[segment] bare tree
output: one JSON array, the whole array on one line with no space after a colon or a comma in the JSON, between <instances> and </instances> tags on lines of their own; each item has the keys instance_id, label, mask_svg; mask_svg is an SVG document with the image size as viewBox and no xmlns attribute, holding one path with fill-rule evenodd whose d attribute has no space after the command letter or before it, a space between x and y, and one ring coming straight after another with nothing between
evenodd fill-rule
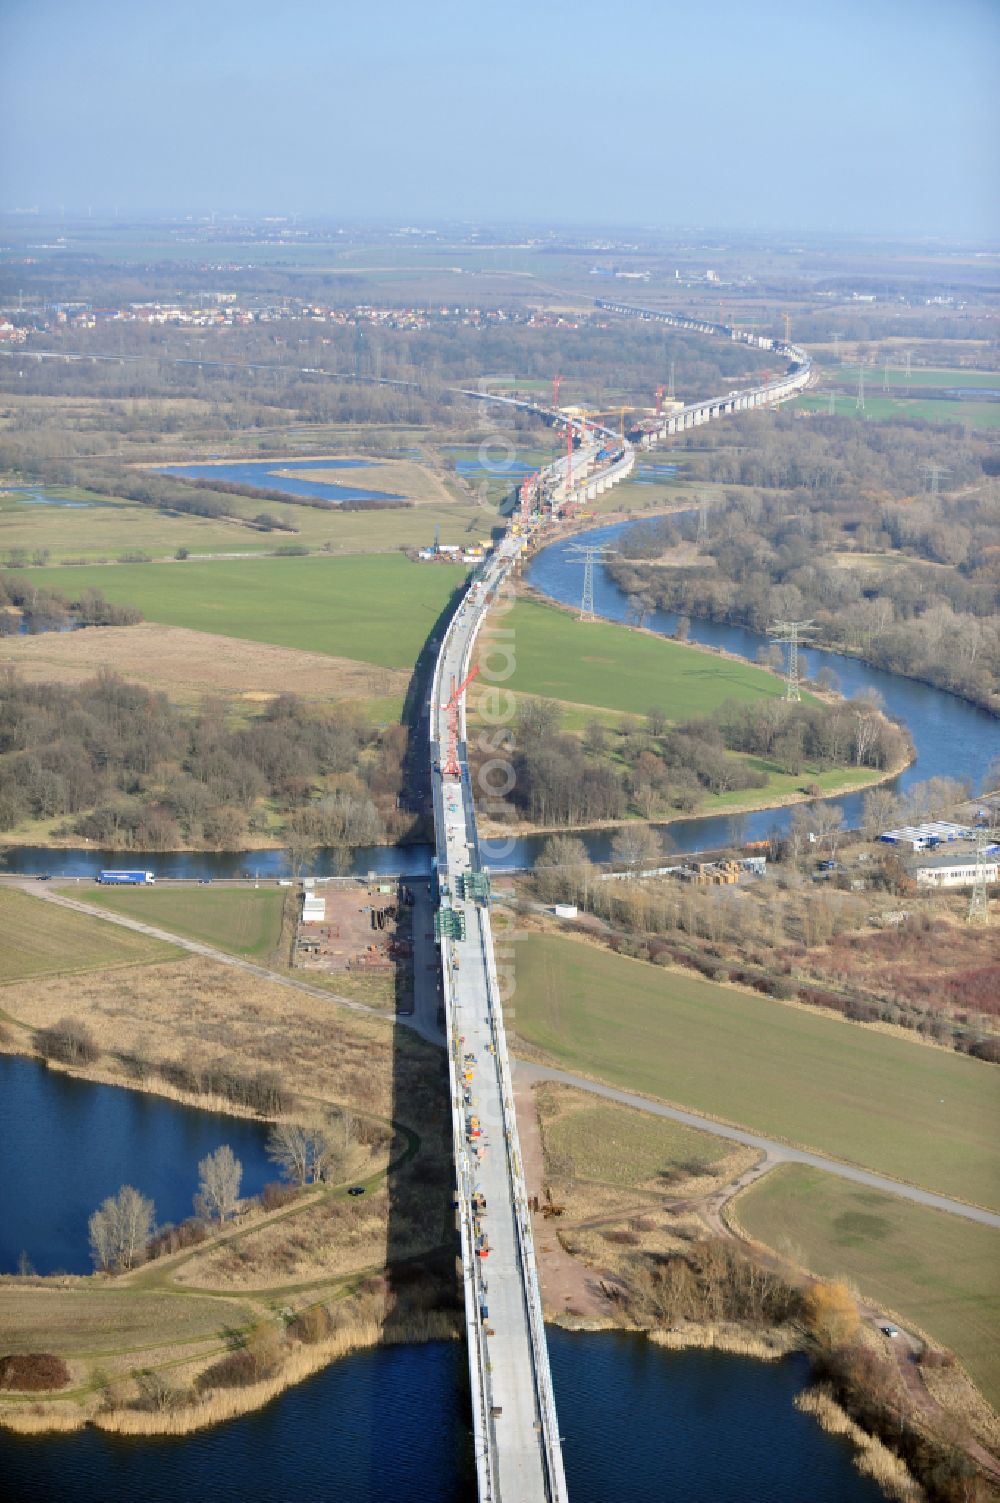
<instances>
[{"instance_id":1,"label":"bare tree","mask_svg":"<svg viewBox=\"0 0 1000 1503\"><path fill-rule=\"evenodd\" d=\"M275 1124L269 1135L267 1145L267 1155L277 1166L283 1177L299 1185L304 1185L308 1179L310 1159L308 1136L304 1128L296 1123L281 1122Z\"/></svg>"},{"instance_id":2,"label":"bare tree","mask_svg":"<svg viewBox=\"0 0 1000 1503\"><path fill-rule=\"evenodd\" d=\"M577 837L566 835L556 835L547 839L535 867L535 875L539 895L543 901L559 901L567 897L577 898L582 894L585 903L593 869L584 842Z\"/></svg>"},{"instance_id":3,"label":"bare tree","mask_svg":"<svg viewBox=\"0 0 1000 1503\"><path fill-rule=\"evenodd\" d=\"M826 845L830 859L835 859L838 845L841 837L844 817L843 809L837 805L826 803L820 803L814 806L813 815L813 827L817 842Z\"/></svg>"},{"instance_id":4,"label":"bare tree","mask_svg":"<svg viewBox=\"0 0 1000 1503\"><path fill-rule=\"evenodd\" d=\"M634 824L625 827L617 833L612 841L611 850L612 861L623 866L634 876L639 869L653 867L663 854L662 840L655 830L646 825Z\"/></svg>"},{"instance_id":5,"label":"bare tree","mask_svg":"<svg viewBox=\"0 0 1000 1503\"><path fill-rule=\"evenodd\" d=\"M199 1189L194 1201L196 1213L208 1219L217 1215L220 1225L233 1213L239 1198L239 1191L242 1174L242 1164L234 1155L229 1145L224 1145L198 1163Z\"/></svg>"},{"instance_id":6,"label":"bare tree","mask_svg":"<svg viewBox=\"0 0 1000 1503\"><path fill-rule=\"evenodd\" d=\"M294 878L298 878L309 867L320 845L320 836L317 820L312 810L304 809L295 813L286 821L282 832L286 845L291 873Z\"/></svg>"},{"instance_id":7,"label":"bare tree","mask_svg":"<svg viewBox=\"0 0 1000 1503\"><path fill-rule=\"evenodd\" d=\"M546 740L558 731L562 718L562 708L557 701L544 698L521 699L518 705L517 716L517 731L519 740L523 743Z\"/></svg>"},{"instance_id":8,"label":"bare tree","mask_svg":"<svg viewBox=\"0 0 1000 1503\"><path fill-rule=\"evenodd\" d=\"M345 1114L336 1131L324 1124L306 1125L291 1123L277 1123L268 1138L268 1155L277 1165L282 1175L300 1186L338 1178L340 1170L346 1165L351 1134L349 1114Z\"/></svg>"},{"instance_id":9,"label":"bare tree","mask_svg":"<svg viewBox=\"0 0 1000 1503\"><path fill-rule=\"evenodd\" d=\"M311 1178L314 1183L337 1180L343 1177L348 1159L346 1148L332 1131L323 1127L310 1129L307 1135L309 1144Z\"/></svg>"},{"instance_id":10,"label":"bare tree","mask_svg":"<svg viewBox=\"0 0 1000 1503\"><path fill-rule=\"evenodd\" d=\"M108 1197L89 1219L89 1233L92 1256L96 1266L105 1269L116 1267L129 1270L139 1261L152 1235L154 1212L154 1203L132 1187L127 1185L120 1188L117 1197Z\"/></svg>"},{"instance_id":11,"label":"bare tree","mask_svg":"<svg viewBox=\"0 0 1000 1503\"><path fill-rule=\"evenodd\" d=\"M793 808L786 834L786 846L792 863L796 865L802 860L808 846L814 837L815 825L815 816L813 807L806 805L800 805Z\"/></svg>"},{"instance_id":12,"label":"bare tree","mask_svg":"<svg viewBox=\"0 0 1000 1503\"><path fill-rule=\"evenodd\" d=\"M898 798L887 787L875 787L865 793L862 801L864 834L870 839L877 839L897 821L900 812Z\"/></svg>"}]
</instances>

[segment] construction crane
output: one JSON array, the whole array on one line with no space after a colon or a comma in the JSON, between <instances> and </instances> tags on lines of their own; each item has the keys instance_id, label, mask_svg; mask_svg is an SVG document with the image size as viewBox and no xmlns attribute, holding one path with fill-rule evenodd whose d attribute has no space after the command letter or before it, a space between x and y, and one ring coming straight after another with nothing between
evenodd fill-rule
<instances>
[{"instance_id":1,"label":"construction crane","mask_svg":"<svg viewBox=\"0 0 1000 1503\"><path fill-rule=\"evenodd\" d=\"M560 389L563 379L561 375L557 375L552 378L552 405L554 409L558 408L559 394Z\"/></svg>"},{"instance_id":2,"label":"construction crane","mask_svg":"<svg viewBox=\"0 0 1000 1503\"><path fill-rule=\"evenodd\" d=\"M443 707L447 717L447 731L448 741L446 757L441 769L442 776L461 779L461 768L458 757L458 720L461 697L471 681L476 677L480 670L476 665L457 688L453 676L451 682L452 686L450 698Z\"/></svg>"},{"instance_id":3,"label":"construction crane","mask_svg":"<svg viewBox=\"0 0 1000 1503\"><path fill-rule=\"evenodd\" d=\"M662 402L667 390L666 384L659 384L656 389L656 416L660 418L662 411Z\"/></svg>"},{"instance_id":4,"label":"construction crane","mask_svg":"<svg viewBox=\"0 0 1000 1503\"><path fill-rule=\"evenodd\" d=\"M787 346L791 343L791 316L786 312L782 314L784 333L784 341Z\"/></svg>"}]
</instances>

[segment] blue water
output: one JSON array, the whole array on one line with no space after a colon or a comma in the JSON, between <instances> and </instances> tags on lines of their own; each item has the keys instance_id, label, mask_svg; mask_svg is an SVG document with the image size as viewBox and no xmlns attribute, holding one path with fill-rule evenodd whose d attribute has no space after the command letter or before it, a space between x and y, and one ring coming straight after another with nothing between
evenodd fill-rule
<instances>
[{"instance_id":1,"label":"blue water","mask_svg":"<svg viewBox=\"0 0 1000 1503\"><path fill-rule=\"evenodd\" d=\"M372 468L374 462L338 459L322 460L301 460L293 457L266 461L244 461L216 464L165 465L156 467L159 473L177 475L187 478L221 481L282 492L289 496L324 500L340 503L350 500L403 500L401 494L367 489L354 485L340 485L330 482L318 482L280 474L280 470L290 468L298 471Z\"/></svg>"},{"instance_id":2,"label":"blue water","mask_svg":"<svg viewBox=\"0 0 1000 1503\"><path fill-rule=\"evenodd\" d=\"M623 1333L571 1333L550 1327L547 1334L571 1503L606 1503L619 1498L634 1503L864 1503L885 1503L877 1486L854 1471L847 1446L824 1435L813 1420L794 1409L792 1400L808 1383L807 1359L796 1356L771 1364L704 1351L668 1352L635 1335Z\"/></svg>"},{"instance_id":3,"label":"blue water","mask_svg":"<svg viewBox=\"0 0 1000 1503\"><path fill-rule=\"evenodd\" d=\"M22 1251L38 1273L91 1273L87 1219L103 1200L128 1182L154 1200L157 1224L178 1223L192 1214L192 1199L198 1187L197 1162L227 1142L243 1165L242 1193L252 1195L277 1176L265 1153L267 1128L258 1122L190 1108L141 1092L75 1079L33 1060L0 1055L0 1273L16 1272Z\"/></svg>"},{"instance_id":4,"label":"blue water","mask_svg":"<svg viewBox=\"0 0 1000 1503\"><path fill-rule=\"evenodd\" d=\"M675 477L680 467L676 464L656 463L640 459L637 464L633 477L633 483L650 485L662 483Z\"/></svg>"},{"instance_id":5,"label":"blue water","mask_svg":"<svg viewBox=\"0 0 1000 1503\"><path fill-rule=\"evenodd\" d=\"M840 692L850 697L867 688L878 690L889 714L909 728L917 758L890 786L903 790L932 776L968 777L977 788L989 763L1000 751L1000 722L986 712L939 689L869 666L843 654L810 648L802 654L804 671L813 677L824 666L835 672ZM561 603L576 605L581 597L582 568L567 551L576 538L555 542L538 554L525 572L528 583ZM745 628L695 619L690 624L690 640L754 661L759 647L769 645L768 637ZM731 839L728 816L678 820L665 827L669 848L685 853L727 844ZM628 621L628 600L599 563L594 571L595 612L611 621ZM759 839L786 827L792 813L787 809L756 811L745 816L744 839ZM587 541L614 545L626 529L639 524L630 521L587 531ZM862 793L856 793L831 801L843 808L848 826L861 823ZM648 622L650 629L670 637L676 631L678 615L657 610ZM608 837L594 836L586 840L594 859L603 859L611 844ZM656 685L650 684L650 703L656 703Z\"/></svg>"},{"instance_id":6,"label":"blue water","mask_svg":"<svg viewBox=\"0 0 1000 1503\"><path fill-rule=\"evenodd\" d=\"M1000 722L986 712L942 690L875 668L835 652L809 649L803 653L806 670L814 674L827 665L836 675L841 692L849 696L871 686L881 694L889 713L908 726L917 758L890 786L903 790L921 780L940 775L969 778L977 789L991 760L1000 753ZM163 877L237 877L247 872L272 880L287 873L287 859L282 851L152 853L147 864ZM0 856L0 870L92 877L103 867L121 865L122 853L80 848L13 847ZM551 544L534 558L526 572L527 581L552 598L571 605L579 601L582 578L581 565L566 552L573 538ZM679 819L661 827L667 849L686 854L730 845L733 837L729 815ZM432 850L428 844L402 847L366 847L353 852L352 873L417 875L429 872ZM692 620L690 640L731 652L752 661L769 638L738 626ZM482 841L483 860L497 872L530 868L548 837L531 836L497 842ZM593 574L597 613L613 621L628 620L627 600L599 563ZM763 839L787 827L791 809L761 809L741 817L741 839ZM607 832L588 831L581 834L592 860L608 861L613 835ZM863 794L857 793L832 801L843 808L848 826L861 823ZM614 542L625 528L641 524L629 521L586 532L589 540ZM669 636L676 630L677 615L657 611L649 622L652 629ZM314 869L319 876L337 872L335 852L320 851ZM650 685L650 704L656 701L656 685Z\"/></svg>"},{"instance_id":7,"label":"blue water","mask_svg":"<svg viewBox=\"0 0 1000 1503\"><path fill-rule=\"evenodd\" d=\"M172 1440L128 1440L91 1431L44 1438L20 1438L0 1433L0 1468L6 1497L21 1503L110 1503L127 1497L150 1503L470 1503L477 1495L467 1417L469 1401L464 1347L456 1343L374 1349L354 1354L284 1394L263 1410L215 1429ZM879 1503L884 1503L876 1486L853 1470L849 1448L793 1408L792 1401L808 1380L804 1359L767 1364L700 1351L669 1353L636 1336L615 1333L579 1334L549 1328L549 1345L571 1503Z\"/></svg>"}]
</instances>

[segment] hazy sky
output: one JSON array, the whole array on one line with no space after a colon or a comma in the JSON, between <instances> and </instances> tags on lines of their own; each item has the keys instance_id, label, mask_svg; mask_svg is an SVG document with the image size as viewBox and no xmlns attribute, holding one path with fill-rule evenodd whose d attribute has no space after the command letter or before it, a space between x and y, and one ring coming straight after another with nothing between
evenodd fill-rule
<instances>
[{"instance_id":1,"label":"hazy sky","mask_svg":"<svg viewBox=\"0 0 1000 1503\"><path fill-rule=\"evenodd\" d=\"M630 4L553 0L367 0L0 0L0 206L83 209L299 212L412 220L436 218L748 226L986 237L1000 234L1000 0L635 0Z\"/></svg>"}]
</instances>

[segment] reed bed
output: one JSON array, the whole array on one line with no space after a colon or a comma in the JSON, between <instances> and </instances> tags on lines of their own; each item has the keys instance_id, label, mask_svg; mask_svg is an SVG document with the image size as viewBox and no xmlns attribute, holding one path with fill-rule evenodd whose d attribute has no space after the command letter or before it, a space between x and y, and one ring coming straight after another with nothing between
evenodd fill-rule
<instances>
[{"instance_id":1,"label":"reed bed","mask_svg":"<svg viewBox=\"0 0 1000 1503\"><path fill-rule=\"evenodd\" d=\"M85 1411L35 1403L29 1408L7 1413L0 1407L0 1429L5 1429L17 1434L28 1435L55 1432L71 1432L82 1428L88 1422L89 1416Z\"/></svg>"},{"instance_id":2,"label":"reed bed","mask_svg":"<svg viewBox=\"0 0 1000 1503\"><path fill-rule=\"evenodd\" d=\"M887 1496L901 1503L926 1503L926 1494L900 1459L879 1440L859 1427L836 1401L824 1384L798 1394L794 1402L799 1411L812 1415L827 1433L847 1438L855 1449L855 1464L862 1473L871 1477Z\"/></svg>"},{"instance_id":3,"label":"reed bed","mask_svg":"<svg viewBox=\"0 0 1000 1503\"><path fill-rule=\"evenodd\" d=\"M714 1350L764 1360L777 1360L799 1347L794 1332L788 1329L772 1328L758 1332L724 1324L707 1323L664 1330L655 1330L647 1333L651 1342L671 1350L698 1349Z\"/></svg>"},{"instance_id":4,"label":"reed bed","mask_svg":"<svg viewBox=\"0 0 1000 1503\"><path fill-rule=\"evenodd\" d=\"M460 1335L456 1317L435 1311L415 1314L386 1327L375 1319L366 1320L340 1330L320 1343L289 1349L276 1373L246 1387L210 1390L200 1402L157 1411L116 1408L95 1413L91 1422L104 1431L122 1435L176 1436L221 1423L262 1407L285 1390L311 1377L331 1363L360 1349L372 1346L455 1339Z\"/></svg>"}]
</instances>

